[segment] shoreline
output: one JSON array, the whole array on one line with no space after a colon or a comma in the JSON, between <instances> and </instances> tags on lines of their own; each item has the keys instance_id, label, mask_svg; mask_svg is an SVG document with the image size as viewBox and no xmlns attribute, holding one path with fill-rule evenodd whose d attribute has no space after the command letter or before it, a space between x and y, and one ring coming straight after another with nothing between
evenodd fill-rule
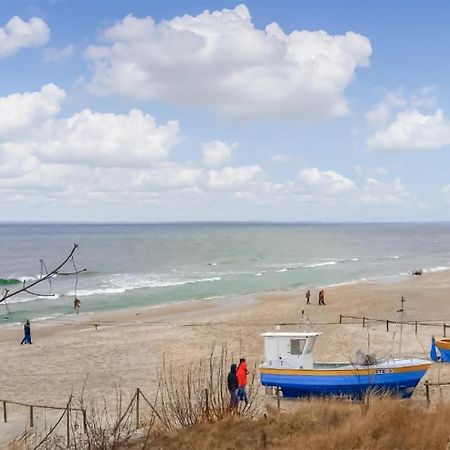
<instances>
[{"instance_id":1,"label":"shoreline","mask_svg":"<svg viewBox=\"0 0 450 450\"><path fill-rule=\"evenodd\" d=\"M367 284L383 284L400 283L410 278L412 274L405 272L398 274L369 277L363 277L359 279L346 281L324 285L299 287L295 286L285 288L281 288L265 291L261 291L244 294L235 294L219 295L207 298L190 298L182 300L172 301L150 305L129 306L125 305L120 307L116 307L110 310L81 312L80 314L72 313L69 314L59 313L54 316L46 316L29 319L33 323L44 324L48 326L55 326L77 322L77 317L81 317L79 321L85 323L87 316L91 317L93 321L101 321L97 318L100 317L122 313L128 316L133 310L138 314L150 310L162 308L176 308L181 305L181 306L212 301L224 302L231 299L238 298L244 299L249 297L255 299L266 295L289 294L300 294L307 289L332 289L354 285ZM16 322L8 323L5 321L0 323L0 335L2 330L7 329L22 328L23 322ZM424 275L438 273L446 272L450 273L450 267L439 266L439 267L428 269L424 269Z\"/></svg>"}]
</instances>

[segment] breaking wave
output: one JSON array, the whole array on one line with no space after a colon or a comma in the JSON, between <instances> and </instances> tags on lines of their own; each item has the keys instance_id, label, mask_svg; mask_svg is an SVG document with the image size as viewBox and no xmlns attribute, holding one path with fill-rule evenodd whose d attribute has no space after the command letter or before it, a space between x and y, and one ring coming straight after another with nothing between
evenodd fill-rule
<instances>
[{"instance_id":1,"label":"breaking wave","mask_svg":"<svg viewBox=\"0 0 450 450\"><path fill-rule=\"evenodd\" d=\"M108 285L95 289L77 290L77 296L82 297L97 295L104 295L109 294L111 295L123 293L127 291L145 288L157 288L174 287L198 283L213 282L220 281L222 278L218 276L214 277L203 278L182 280L171 280L151 279L147 279L144 277L125 275L121 276L117 276L108 281ZM69 291L66 295L71 296L75 295L75 291Z\"/></svg>"}]
</instances>

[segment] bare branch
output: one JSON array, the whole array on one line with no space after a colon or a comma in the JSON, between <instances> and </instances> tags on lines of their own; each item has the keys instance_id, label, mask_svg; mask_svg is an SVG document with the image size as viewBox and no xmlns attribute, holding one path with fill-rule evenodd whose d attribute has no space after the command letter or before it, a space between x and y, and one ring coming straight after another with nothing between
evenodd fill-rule
<instances>
[{"instance_id":1,"label":"bare branch","mask_svg":"<svg viewBox=\"0 0 450 450\"><path fill-rule=\"evenodd\" d=\"M83 272L85 272L88 270L85 268L83 269L72 272L58 272L58 276L69 276L79 274Z\"/></svg>"},{"instance_id":2,"label":"bare branch","mask_svg":"<svg viewBox=\"0 0 450 450\"><path fill-rule=\"evenodd\" d=\"M41 275L39 279L27 285L26 286L25 280L22 288L12 292L8 291L10 290L5 289L0 299L0 303L4 302L7 299L20 293L25 292L34 295L44 296L41 294L36 294L29 291L30 288L48 280L55 275L65 275L69 273L60 273L59 271L72 257L74 253L78 247L78 244L74 244L73 248L69 254L64 260L63 262L59 264L56 268L49 272L44 275L41 270ZM76 271L76 273L86 271L86 268L80 271Z\"/></svg>"}]
</instances>

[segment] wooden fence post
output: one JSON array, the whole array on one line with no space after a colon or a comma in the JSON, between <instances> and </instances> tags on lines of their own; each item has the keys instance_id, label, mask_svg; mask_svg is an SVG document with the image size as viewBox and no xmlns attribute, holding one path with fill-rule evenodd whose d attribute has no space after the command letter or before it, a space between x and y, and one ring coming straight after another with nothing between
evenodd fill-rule
<instances>
[{"instance_id":1,"label":"wooden fence post","mask_svg":"<svg viewBox=\"0 0 450 450\"><path fill-rule=\"evenodd\" d=\"M71 447L70 446L70 404L69 404L66 409L66 436L67 448Z\"/></svg>"},{"instance_id":2,"label":"wooden fence post","mask_svg":"<svg viewBox=\"0 0 450 450\"><path fill-rule=\"evenodd\" d=\"M427 380L426 379L425 383L426 401L428 409L430 406L430 396L429 385L429 381Z\"/></svg>"},{"instance_id":3,"label":"wooden fence post","mask_svg":"<svg viewBox=\"0 0 450 450\"><path fill-rule=\"evenodd\" d=\"M364 316L362 319L362 326L365 327L365 323L366 319Z\"/></svg>"},{"instance_id":4,"label":"wooden fence post","mask_svg":"<svg viewBox=\"0 0 450 450\"><path fill-rule=\"evenodd\" d=\"M415 322L415 334L417 334L418 330L418 324L416 320Z\"/></svg>"},{"instance_id":5,"label":"wooden fence post","mask_svg":"<svg viewBox=\"0 0 450 450\"><path fill-rule=\"evenodd\" d=\"M389 320L386 320L386 331L389 332Z\"/></svg>"},{"instance_id":6,"label":"wooden fence post","mask_svg":"<svg viewBox=\"0 0 450 450\"><path fill-rule=\"evenodd\" d=\"M279 412L280 409L280 389L277 385L276 389L277 403L277 408Z\"/></svg>"},{"instance_id":7,"label":"wooden fence post","mask_svg":"<svg viewBox=\"0 0 450 450\"><path fill-rule=\"evenodd\" d=\"M136 393L136 429L139 429L140 427L140 406L139 404L140 390L141 389L137 388Z\"/></svg>"},{"instance_id":8,"label":"wooden fence post","mask_svg":"<svg viewBox=\"0 0 450 450\"><path fill-rule=\"evenodd\" d=\"M83 420L83 424L84 434L87 434L87 414L85 409L82 409Z\"/></svg>"},{"instance_id":9,"label":"wooden fence post","mask_svg":"<svg viewBox=\"0 0 450 450\"><path fill-rule=\"evenodd\" d=\"M4 423L7 423L7 412L6 401L3 401L3 413Z\"/></svg>"},{"instance_id":10,"label":"wooden fence post","mask_svg":"<svg viewBox=\"0 0 450 450\"><path fill-rule=\"evenodd\" d=\"M340 314L339 319L339 324L342 324L342 316L343 318L342 314Z\"/></svg>"},{"instance_id":11,"label":"wooden fence post","mask_svg":"<svg viewBox=\"0 0 450 450\"><path fill-rule=\"evenodd\" d=\"M210 419L209 408L209 401L208 392L208 388L205 388L205 402L206 416L208 421Z\"/></svg>"},{"instance_id":12,"label":"wooden fence post","mask_svg":"<svg viewBox=\"0 0 450 450\"><path fill-rule=\"evenodd\" d=\"M30 406L30 427L33 428L34 426L33 408L33 406Z\"/></svg>"},{"instance_id":13,"label":"wooden fence post","mask_svg":"<svg viewBox=\"0 0 450 450\"><path fill-rule=\"evenodd\" d=\"M447 326L444 322L443 327L443 334L445 338L446 336L446 330Z\"/></svg>"}]
</instances>

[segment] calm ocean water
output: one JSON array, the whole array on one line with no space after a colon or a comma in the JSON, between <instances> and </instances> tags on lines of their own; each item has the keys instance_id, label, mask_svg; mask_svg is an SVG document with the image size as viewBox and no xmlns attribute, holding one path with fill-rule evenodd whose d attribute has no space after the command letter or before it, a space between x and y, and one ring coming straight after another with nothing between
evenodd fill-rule
<instances>
[{"instance_id":1,"label":"calm ocean water","mask_svg":"<svg viewBox=\"0 0 450 450\"><path fill-rule=\"evenodd\" d=\"M74 242L80 245L76 255L77 268L87 267L88 271L79 277L76 295L82 300L81 312L103 311L136 306L148 306L186 300L254 293L275 290L308 288L368 279L390 280L420 268L431 271L441 270L450 267L450 224L304 224L300 225L260 224L181 224L159 225L105 225L3 224L0 228L0 245L3 253L0 262L0 282L11 291L20 287L14 280L32 280L40 273L39 259L43 258L48 268L53 267L69 253ZM0 304L1 325L29 319L42 319L73 314L74 277L57 277L52 280L54 298L19 295L10 299L7 306ZM48 293L48 285L43 285L38 292Z\"/></svg>"}]
</instances>

